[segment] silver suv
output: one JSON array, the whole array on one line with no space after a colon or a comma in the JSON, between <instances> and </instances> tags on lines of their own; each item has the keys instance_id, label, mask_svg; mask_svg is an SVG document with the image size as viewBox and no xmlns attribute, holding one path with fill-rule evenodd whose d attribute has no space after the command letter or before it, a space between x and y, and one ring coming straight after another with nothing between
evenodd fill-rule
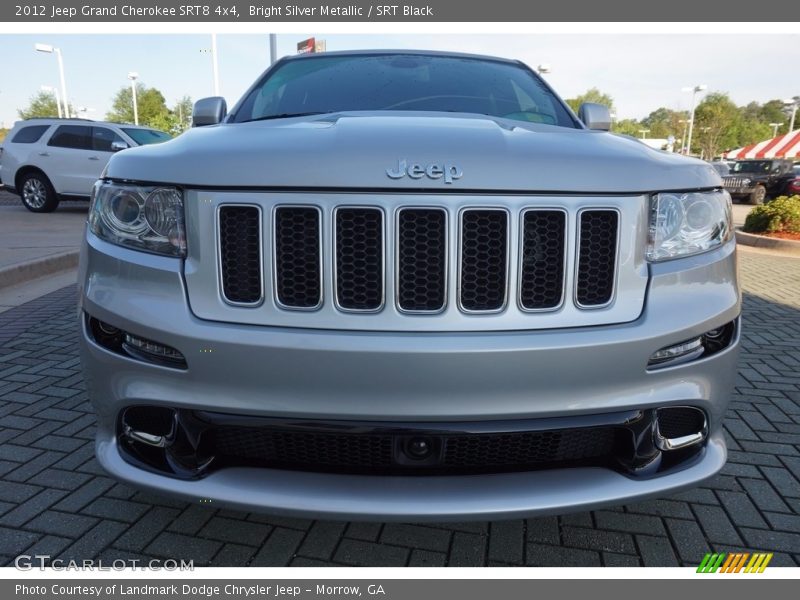
<instances>
[{"instance_id":1,"label":"silver suv","mask_svg":"<svg viewBox=\"0 0 800 600\"><path fill-rule=\"evenodd\" d=\"M111 475L142 488L247 510L330 518L423 520L506 518L581 510L673 493L717 474L727 458L722 423L737 368L740 306L730 201L716 172L704 162L650 149L634 139L609 133L609 113L602 105L583 105L579 119L531 69L516 61L443 52L334 52L281 59L260 78L228 114L221 98L202 99L194 108L195 129L170 142L115 155L94 190L79 273L81 344L90 397L98 414L97 457Z\"/></svg>"},{"instance_id":2,"label":"silver suv","mask_svg":"<svg viewBox=\"0 0 800 600\"><path fill-rule=\"evenodd\" d=\"M147 127L79 119L54 119L36 118L16 122L5 140L0 158L0 184L7 190L19 194L24 206L34 212L50 212L56 209L61 198L88 198L95 182L100 176L113 153L131 147L162 142L170 139L169 134Z\"/></svg>"}]
</instances>

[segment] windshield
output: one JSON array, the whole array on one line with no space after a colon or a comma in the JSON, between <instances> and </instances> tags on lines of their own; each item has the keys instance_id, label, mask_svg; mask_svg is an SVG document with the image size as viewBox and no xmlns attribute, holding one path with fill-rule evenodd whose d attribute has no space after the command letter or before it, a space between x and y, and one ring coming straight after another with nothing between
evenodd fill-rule
<instances>
[{"instance_id":1,"label":"windshield","mask_svg":"<svg viewBox=\"0 0 800 600\"><path fill-rule=\"evenodd\" d=\"M170 135L162 131L150 129L132 128L122 128L125 133L129 136L139 145L144 145L160 143L171 139Z\"/></svg>"},{"instance_id":2,"label":"windshield","mask_svg":"<svg viewBox=\"0 0 800 600\"><path fill-rule=\"evenodd\" d=\"M522 66L497 61L446 56L392 54L388 55L361 55L319 56L287 61L277 67L250 92L231 120L237 122L342 111L424 111L477 113L524 121L574 128L580 127L562 104L532 72Z\"/></svg>"},{"instance_id":3,"label":"windshield","mask_svg":"<svg viewBox=\"0 0 800 600\"><path fill-rule=\"evenodd\" d=\"M727 164L720 162L715 162L710 165L714 168L717 173L721 175L725 175L729 174L730 170Z\"/></svg>"},{"instance_id":4,"label":"windshield","mask_svg":"<svg viewBox=\"0 0 800 600\"><path fill-rule=\"evenodd\" d=\"M737 173L770 173L772 166L772 161L743 161L735 163L732 169L732 172Z\"/></svg>"}]
</instances>

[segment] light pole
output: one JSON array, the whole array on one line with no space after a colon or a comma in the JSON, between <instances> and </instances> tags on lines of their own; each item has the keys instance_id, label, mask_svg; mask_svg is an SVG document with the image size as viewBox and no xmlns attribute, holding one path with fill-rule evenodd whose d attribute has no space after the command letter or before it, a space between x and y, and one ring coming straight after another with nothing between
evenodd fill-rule
<instances>
[{"instance_id":1,"label":"light pole","mask_svg":"<svg viewBox=\"0 0 800 600\"><path fill-rule=\"evenodd\" d=\"M212 34L212 46L211 50L212 58L213 78L214 86L214 96L220 96L219 87L219 75L217 55L217 41L216 34Z\"/></svg>"},{"instance_id":2,"label":"light pole","mask_svg":"<svg viewBox=\"0 0 800 600\"><path fill-rule=\"evenodd\" d=\"M647 134L651 131L648 129L641 129L639 130L638 130L641 135L642 133L642 138L640 139L646 139Z\"/></svg>"},{"instance_id":3,"label":"light pole","mask_svg":"<svg viewBox=\"0 0 800 600\"><path fill-rule=\"evenodd\" d=\"M60 49L48 44L36 43L35 48L36 51L51 54L55 52L58 62L60 76L61 94L63 105L63 114L68 118L70 117L68 101L68 97L66 89L62 54Z\"/></svg>"},{"instance_id":4,"label":"light pole","mask_svg":"<svg viewBox=\"0 0 800 600\"><path fill-rule=\"evenodd\" d=\"M688 119L679 119L678 123L684 125L683 132L681 139L681 154L685 154L685 148L684 143L686 139L688 128Z\"/></svg>"},{"instance_id":5,"label":"light pole","mask_svg":"<svg viewBox=\"0 0 800 600\"><path fill-rule=\"evenodd\" d=\"M134 124L138 126L139 124L138 114L137 97L136 81L139 76L137 72L128 72L127 78L131 81L132 97L133 108L134 116Z\"/></svg>"},{"instance_id":6,"label":"light pole","mask_svg":"<svg viewBox=\"0 0 800 600\"><path fill-rule=\"evenodd\" d=\"M50 93L54 94L56 99L58 115L59 119L63 117L62 108L59 95L58 88L44 85L43 84L40 88L42 92Z\"/></svg>"},{"instance_id":7,"label":"light pole","mask_svg":"<svg viewBox=\"0 0 800 600\"><path fill-rule=\"evenodd\" d=\"M708 86L702 84L691 87L683 88L683 91L692 91L692 101L689 122L686 145L685 146L685 154L688 155L691 153L691 144L693 129L696 104L696 97L697 93L706 90Z\"/></svg>"},{"instance_id":8,"label":"light pole","mask_svg":"<svg viewBox=\"0 0 800 600\"><path fill-rule=\"evenodd\" d=\"M277 34L269 34L270 63L270 65L274 64L277 60Z\"/></svg>"},{"instance_id":9,"label":"light pole","mask_svg":"<svg viewBox=\"0 0 800 600\"><path fill-rule=\"evenodd\" d=\"M773 128L772 138L777 137L777 131L778 127L782 125L784 123L769 123L769 126Z\"/></svg>"},{"instance_id":10,"label":"light pole","mask_svg":"<svg viewBox=\"0 0 800 600\"><path fill-rule=\"evenodd\" d=\"M795 119L798 108L800 104L800 100L788 99L783 101L785 106L792 108L788 133L794 132Z\"/></svg>"}]
</instances>

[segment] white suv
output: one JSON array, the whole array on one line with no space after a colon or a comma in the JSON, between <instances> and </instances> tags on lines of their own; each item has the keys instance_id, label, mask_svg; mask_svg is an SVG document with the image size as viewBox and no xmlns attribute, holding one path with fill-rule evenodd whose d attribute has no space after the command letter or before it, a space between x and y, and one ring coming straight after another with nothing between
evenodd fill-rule
<instances>
[{"instance_id":1,"label":"white suv","mask_svg":"<svg viewBox=\"0 0 800 600\"><path fill-rule=\"evenodd\" d=\"M114 152L130 147L162 142L171 138L168 134L151 128L122 124L75 119L29 119L15 123L5 142L0 159L0 182L5 189L19 194L25 207L34 212L50 212L55 210L61 198L88 198L94 183L100 176L108 161Z\"/></svg>"}]
</instances>

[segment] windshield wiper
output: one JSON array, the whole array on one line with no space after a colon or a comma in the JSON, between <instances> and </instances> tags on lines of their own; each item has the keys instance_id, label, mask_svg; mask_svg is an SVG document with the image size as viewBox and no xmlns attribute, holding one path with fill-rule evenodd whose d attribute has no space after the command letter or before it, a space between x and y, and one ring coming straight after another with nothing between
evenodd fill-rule
<instances>
[{"instance_id":1,"label":"windshield wiper","mask_svg":"<svg viewBox=\"0 0 800 600\"><path fill-rule=\"evenodd\" d=\"M283 113L275 115L269 115L261 117L240 121L242 123L277 119L309 116L325 114L331 114L331 111L313 111L311 112L289 113Z\"/></svg>"}]
</instances>

